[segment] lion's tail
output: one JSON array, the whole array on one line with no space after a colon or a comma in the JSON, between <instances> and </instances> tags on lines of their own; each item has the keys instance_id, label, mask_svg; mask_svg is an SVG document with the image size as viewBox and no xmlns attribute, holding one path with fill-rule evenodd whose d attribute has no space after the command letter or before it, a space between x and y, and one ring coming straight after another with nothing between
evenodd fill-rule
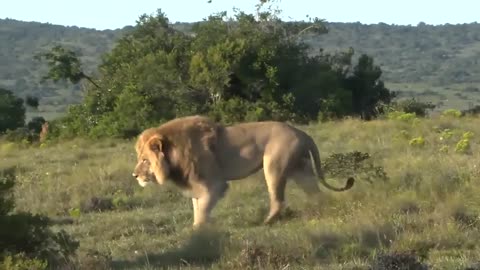
<instances>
[{"instance_id":1,"label":"lion's tail","mask_svg":"<svg viewBox=\"0 0 480 270\"><path fill-rule=\"evenodd\" d=\"M346 185L342 188L340 188L334 187L327 183L325 179L324 173L321 167L321 164L319 152L317 147L313 139L307 136L308 137L309 145L308 149L313 158L315 169L319 178L320 178L320 182L326 187L331 190L338 191L344 191L349 189L353 186L354 182L355 181L353 177L349 177L347 180Z\"/></svg>"}]
</instances>

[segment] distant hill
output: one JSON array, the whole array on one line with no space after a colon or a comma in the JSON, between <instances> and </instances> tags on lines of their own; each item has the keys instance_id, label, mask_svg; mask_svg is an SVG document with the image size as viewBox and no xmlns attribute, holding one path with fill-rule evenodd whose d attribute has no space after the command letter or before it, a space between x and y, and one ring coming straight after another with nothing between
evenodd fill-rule
<instances>
[{"instance_id":1,"label":"distant hill","mask_svg":"<svg viewBox=\"0 0 480 270\"><path fill-rule=\"evenodd\" d=\"M322 47L328 51L345 49L353 47L357 55L365 53L374 57L375 62L381 66L384 72L383 78L391 90L400 90L403 94L412 95L452 107L464 108L473 104L480 104L480 24L474 23L470 24L433 26L421 23L416 26L404 26L381 24L366 25L358 23L328 23L329 33L324 35L306 35L305 40L312 45L313 53ZM101 59L101 55L111 49L115 41L131 28L131 25L121 29L99 31L91 29L5 19L0 19L0 87L12 90L21 97L30 94L41 97L41 111L48 119L64 111L66 105L81 101L80 85L40 83L40 76L46 72L45 66L33 60L33 54L51 48L54 44L59 43L76 48L80 54L86 70L93 74ZM173 26L182 31L189 31L191 24L185 23L178 23Z\"/></svg>"}]
</instances>

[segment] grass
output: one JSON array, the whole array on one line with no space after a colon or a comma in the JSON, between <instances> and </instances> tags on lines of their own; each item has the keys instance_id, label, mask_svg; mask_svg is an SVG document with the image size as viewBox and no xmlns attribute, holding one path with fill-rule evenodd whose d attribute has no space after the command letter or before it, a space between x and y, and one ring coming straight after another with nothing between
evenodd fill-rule
<instances>
[{"instance_id":1,"label":"grass","mask_svg":"<svg viewBox=\"0 0 480 270\"><path fill-rule=\"evenodd\" d=\"M261 223L268 210L268 195L261 172L247 179L232 183L226 196L213 211L213 223L202 232L191 231L192 217L191 202L170 185L141 188L131 176L135 161L134 142L109 140L93 142L79 140L25 149L6 144L0 144L0 167L19 166L19 172L15 192L17 209L48 215L57 221L55 227L64 229L80 241L79 260L82 269L343 269L370 269L370 266L391 265L396 260L407 262L407 255L387 256L383 254L412 254L416 260L435 269L464 269L480 261L480 224L478 217L480 210L480 189L477 183L480 177L480 118L439 117L429 119L383 120L364 122L354 119L310 125L301 127L315 138L324 162L331 154L358 151L369 153L375 165L383 167L388 176L386 181L374 178L369 181L360 174L353 188L347 192L337 193L324 189L323 196L319 201L311 202L293 182L287 185L287 209L279 222L267 227ZM469 138L468 150L455 152L456 144L467 131L474 132ZM328 180L339 187L344 184L345 178ZM411 140L420 137L424 139L424 144L409 144Z\"/></svg>"}]
</instances>

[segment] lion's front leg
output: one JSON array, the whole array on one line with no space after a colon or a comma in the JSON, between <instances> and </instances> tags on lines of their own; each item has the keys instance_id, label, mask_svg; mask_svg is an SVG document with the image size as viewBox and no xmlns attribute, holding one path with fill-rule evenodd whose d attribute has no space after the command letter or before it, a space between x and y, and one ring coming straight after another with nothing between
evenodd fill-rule
<instances>
[{"instance_id":1,"label":"lion's front leg","mask_svg":"<svg viewBox=\"0 0 480 270\"><path fill-rule=\"evenodd\" d=\"M198 199L196 198L192 198L193 212L193 226L196 227L197 227L198 223Z\"/></svg>"},{"instance_id":2,"label":"lion's front leg","mask_svg":"<svg viewBox=\"0 0 480 270\"><path fill-rule=\"evenodd\" d=\"M199 198L192 198L194 220L193 227L197 228L202 225L209 221L211 211L215 206L219 200L223 197L225 193L228 188L228 184L222 181L215 184L206 189L206 192L202 194Z\"/></svg>"}]
</instances>

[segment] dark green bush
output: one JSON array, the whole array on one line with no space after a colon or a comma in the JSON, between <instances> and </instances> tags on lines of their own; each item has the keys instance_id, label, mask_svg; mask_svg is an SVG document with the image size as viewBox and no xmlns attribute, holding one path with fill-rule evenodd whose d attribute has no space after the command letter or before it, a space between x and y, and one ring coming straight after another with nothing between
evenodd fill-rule
<instances>
[{"instance_id":1,"label":"dark green bush","mask_svg":"<svg viewBox=\"0 0 480 270\"><path fill-rule=\"evenodd\" d=\"M325 172L334 177L339 177L344 178L348 177L355 176L355 178L363 177L367 181L372 182L372 179L378 179L384 181L388 179L387 175L382 166L375 166L371 160L371 156L367 153L363 153L358 151L352 151L354 152L342 153L334 153L325 159L323 166Z\"/></svg>"},{"instance_id":2,"label":"dark green bush","mask_svg":"<svg viewBox=\"0 0 480 270\"><path fill-rule=\"evenodd\" d=\"M401 111L407 113L414 113L419 117L423 117L427 116L429 110L433 110L436 106L430 102L423 102L419 101L414 98L410 98L412 99L408 99L392 103L392 107L397 111Z\"/></svg>"}]
</instances>

